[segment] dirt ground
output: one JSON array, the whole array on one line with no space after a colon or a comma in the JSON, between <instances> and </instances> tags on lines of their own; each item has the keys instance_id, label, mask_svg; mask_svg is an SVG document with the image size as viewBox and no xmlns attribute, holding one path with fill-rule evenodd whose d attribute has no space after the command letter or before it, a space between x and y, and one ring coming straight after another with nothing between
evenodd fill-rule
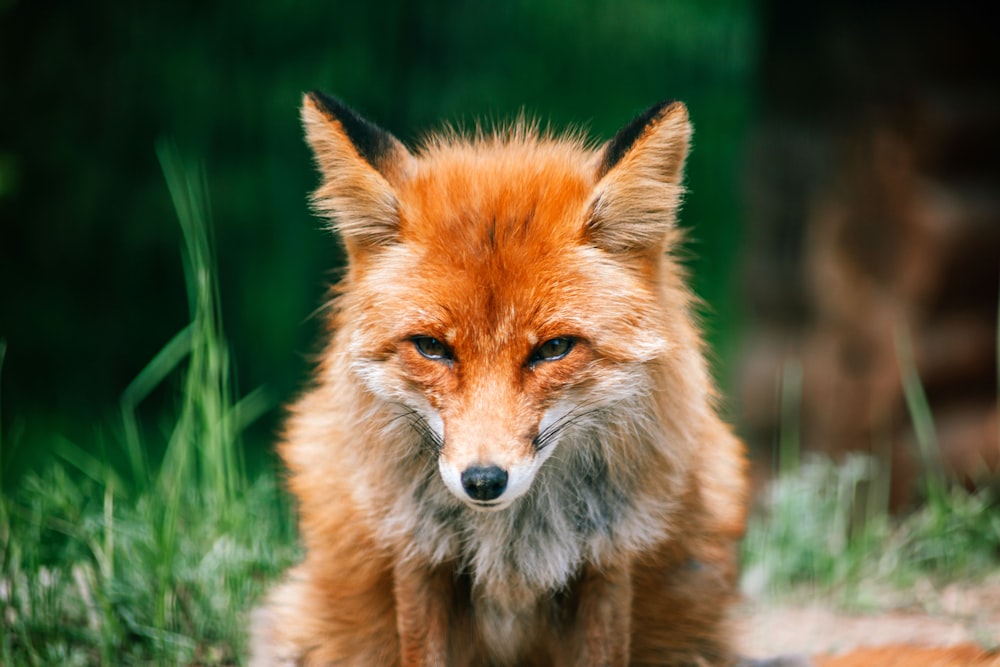
<instances>
[{"instance_id":1,"label":"dirt ground","mask_svg":"<svg viewBox=\"0 0 1000 667\"><path fill-rule=\"evenodd\" d=\"M878 594L880 611L854 613L836 609L817 600L798 601L794 603L771 603L750 599L743 604L738 614L742 651L746 656L763 657L786 653L803 653L811 655L837 654L856 648L903 644L917 646L949 646L971 642L989 648L1000 646L1000 572L983 581L949 584L939 587L924 581L912 591Z\"/></svg>"}]
</instances>

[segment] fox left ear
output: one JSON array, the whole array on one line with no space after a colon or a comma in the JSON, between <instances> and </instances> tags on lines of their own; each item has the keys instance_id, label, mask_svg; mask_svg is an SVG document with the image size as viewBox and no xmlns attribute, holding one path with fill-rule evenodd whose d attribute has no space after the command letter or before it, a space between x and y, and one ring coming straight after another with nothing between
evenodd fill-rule
<instances>
[{"instance_id":1,"label":"fox left ear","mask_svg":"<svg viewBox=\"0 0 1000 667\"><path fill-rule=\"evenodd\" d=\"M323 178L313 197L314 208L329 218L342 237L349 253L353 255L360 250L391 244L398 239L399 205L395 190L413 170L414 158L401 142L391 134L362 117L338 99L320 92L309 92L304 97L301 115L308 140Z\"/></svg>"},{"instance_id":2,"label":"fox left ear","mask_svg":"<svg viewBox=\"0 0 1000 667\"><path fill-rule=\"evenodd\" d=\"M662 253L670 230L674 225L683 190L683 170L692 132L686 107L681 102L663 102L652 107L619 131L601 150L597 173L598 181L588 210L587 233L594 244L610 252L619 253Z\"/></svg>"}]
</instances>

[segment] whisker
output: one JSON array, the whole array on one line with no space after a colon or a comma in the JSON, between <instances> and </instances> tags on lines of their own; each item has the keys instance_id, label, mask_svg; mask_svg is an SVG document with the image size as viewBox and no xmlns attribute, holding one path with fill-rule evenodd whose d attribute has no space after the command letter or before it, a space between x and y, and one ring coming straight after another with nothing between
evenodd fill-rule
<instances>
[{"instance_id":1,"label":"whisker","mask_svg":"<svg viewBox=\"0 0 1000 667\"><path fill-rule=\"evenodd\" d=\"M609 410L619 404L621 400L608 405L598 405L598 402L594 401L576 407L550 425L534 439L536 450L540 451L549 445L571 426L585 418Z\"/></svg>"},{"instance_id":2,"label":"whisker","mask_svg":"<svg viewBox=\"0 0 1000 667\"><path fill-rule=\"evenodd\" d=\"M404 411L390 419L389 424L401 419L406 419L410 427L416 432L419 437L421 445L435 455L439 454L443 447L443 443L437 433L432 429L423 416L416 410L401 403L393 403L398 407L403 409Z\"/></svg>"}]
</instances>

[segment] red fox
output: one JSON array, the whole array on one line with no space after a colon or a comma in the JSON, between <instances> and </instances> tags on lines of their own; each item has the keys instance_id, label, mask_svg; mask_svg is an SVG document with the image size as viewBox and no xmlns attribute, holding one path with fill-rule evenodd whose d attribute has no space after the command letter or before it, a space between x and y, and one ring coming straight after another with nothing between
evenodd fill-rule
<instances>
[{"instance_id":1,"label":"red fox","mask_svg":"<svg viewBox=\"0 0 1000 667\"><path fill-rule=\"evenodd\" d=\"M306 134L323 178L312 202L341 238L349 261L330 308L330 336L312 387L292 406L279 452L289 471L288 485L297 500L305 556L255 614L252 645L254 665L457 666L731 665L735 662L727 610L736 599L737 546L744 530L748 486L744 447L719 417L684 271L674 257L683 237L676 221L691 130L686 107L679 102L656 104L598 147L578 133L558 137L522 119L496 131L434 133L413 150L333 97L309 92L301 108Z\"/></svg>"}]
</instances>

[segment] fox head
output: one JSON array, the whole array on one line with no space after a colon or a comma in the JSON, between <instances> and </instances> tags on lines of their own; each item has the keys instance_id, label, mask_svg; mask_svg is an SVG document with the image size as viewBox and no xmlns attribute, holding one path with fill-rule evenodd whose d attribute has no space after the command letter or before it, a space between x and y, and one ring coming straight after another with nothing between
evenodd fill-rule
<instances>
[{"instance_id":1,"label":"fox head","mask_svg":"<svg viewBox=\"0 0 1000 667\"><path fill-rule=\"evenodd\" d=\"M691 132L685 107L679 103L660 103L639 116L604 145L594 148L578 136L554 137L523 121L495 132L461 136L453 131L432 135L414 151L337 100L319 92L305 95L302 112L306 133L323 179L313 198L316 210L329 219L345 245L348 264L336 303L334 354L348 355L354 376L382 409L412 425L416 443L436 459L442 481L452 493L473 509L502 510L529 491L543 464L559 465L559 450L585 439L590 447L614 447L612 433L636 435L658 418L635 408L660 389L664 375L649 370L663 364L675 347L684 345L687 299L679 272L667 252L678 239L675 218L682 191L681 180Z\"/></svg>"}]
</instances>

